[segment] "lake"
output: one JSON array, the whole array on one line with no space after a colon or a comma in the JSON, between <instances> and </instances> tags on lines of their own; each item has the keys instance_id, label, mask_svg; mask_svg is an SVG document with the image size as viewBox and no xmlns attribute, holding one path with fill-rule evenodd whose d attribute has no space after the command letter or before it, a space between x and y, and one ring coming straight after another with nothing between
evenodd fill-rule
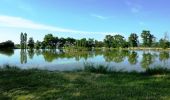
<instances>
[{"instance_id":1,"label":"lake","mask_svg":"<svg viewBox=\"0 0 170 100\"><path fill-rule=\"evenodd\" d=\"M149 50L145 51L139 50L135 51L131 50L110 50L104 51L106 50L96 51L75 51L53 50L23 50L17 49L15 50L6 50L4 51L0 50L0 66L7 65L16 66L22 69L28 69L35 68L52 71L68 71L81 70L83 69L85 64L104 65L108 65L111 70L115 71L130 72L134 71L139 72L144 72L147 68L151 68L160 67L158 66L164 67L170 69L170 58L170 52L168 51L151 51Z\"/></svg>"}]
</instances>

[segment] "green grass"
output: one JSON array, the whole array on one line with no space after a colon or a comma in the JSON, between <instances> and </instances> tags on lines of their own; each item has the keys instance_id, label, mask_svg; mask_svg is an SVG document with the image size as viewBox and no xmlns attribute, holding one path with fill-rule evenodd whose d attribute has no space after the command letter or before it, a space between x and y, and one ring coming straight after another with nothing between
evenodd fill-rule
<instances>
[{"instance_id":1,"label":"green grass","mask_svg":"<svg viewBox=\"0 0 170 100\"><path fill-rule=\"evenodd\" d=\"M102 65L96 65L95 67L95 65L91 63L88 63L84 64L84 71L86 72L99 73L104 74L112 72L111 71L108 66Z\"/></svg>"},{"instance_id":2,"label":"green grass","mask_svg":"<svg viewBox=\"0 0 170 100\"><path fill-rule=\"evenodd\" d=\"M0 69L0 100L12 100L10 99L17 100L168 100L170 97L170 72L156 74L153 70L152 74L136 73L128 73L114 72L106 73L104 68L104 73L100 71L100 72L97 71L91 72L91 70L82 71L74 72L51 72L43 70L33 69L27 70L23 70L13 67L8 66Z\"/></svg>"}]
</instances>

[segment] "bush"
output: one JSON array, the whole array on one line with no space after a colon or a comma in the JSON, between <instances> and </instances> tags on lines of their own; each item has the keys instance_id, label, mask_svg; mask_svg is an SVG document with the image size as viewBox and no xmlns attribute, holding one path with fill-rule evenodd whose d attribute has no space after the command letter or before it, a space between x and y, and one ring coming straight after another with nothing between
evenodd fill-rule
<instances>
[{"instance_id":1,"label":"bush","mask_svg":"<svg viewBox=\"0 0 170 100\"><path fill-rule=\"evenodd\" d=\"M2 49L6 48L4 49L8 48L9 49L13 49L14 47L14 42L13 42L9 40L8 41L0 43L0 49Z\"/></svg>"}]
</instances>

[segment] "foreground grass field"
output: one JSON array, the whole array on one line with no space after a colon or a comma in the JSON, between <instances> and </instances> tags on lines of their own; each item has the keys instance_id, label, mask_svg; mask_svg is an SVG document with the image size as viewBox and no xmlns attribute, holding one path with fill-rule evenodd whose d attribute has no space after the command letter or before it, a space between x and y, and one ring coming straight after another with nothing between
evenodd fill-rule
<instances>
[{"instance_id":1,"label":"foreground grass field","mask_svg":"<svg viewBox=\"0 0 170 100\"><path fill-rule=\"evenodd\" d=\"M43 71L35 69L25 70L10 67L0 68L0 100L6 100L10 99L17 100L123 100L161 100L166 100L170 99L170 72L154 71L147 71L150 73L120 73L116 72L108 73L103 74L99 72L89 72L85 71L73 72L55 72Z\"/></svg>"}]
</instances>

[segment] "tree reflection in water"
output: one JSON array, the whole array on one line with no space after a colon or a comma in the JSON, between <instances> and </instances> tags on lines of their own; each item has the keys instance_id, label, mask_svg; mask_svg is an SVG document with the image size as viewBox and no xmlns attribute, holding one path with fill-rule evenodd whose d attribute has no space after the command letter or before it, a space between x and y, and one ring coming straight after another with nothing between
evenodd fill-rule
<instances>
[{"instance_id":1,"label":"tree reflection in water","mask_svg":"<svg viewBox=\"0 0 170 100\"><path fill-rule=\"evenodd\" d=\"M106 62L114 62L119 63L123 62L128 55L129 55L129 51L127 50L110 50L112 51L108 50L110 51L105 51L104 54L103 54Z\"/></svg>"},{"instance_id":2,"label":"tree reflection in water","mask_svg":"<svg viewBox=\"0 0 170 100\"><path fill-rule=\"evenodd\" d=\"M151 54L150 52L146 53L144 51L142 61L141 60L141 65L143 68L147 68L152 64L153 64L154 61L156 56L155 54Z\"/></svg>"},{"instance_id":3,"label":"tree reflection in water","mask_svg":"<svg viewBox=\"0 0 170 100\"><path fill-rule=\"evenodd\" d=\"M6 56L10 57L14 54L14 50L12 49L7 49L5 50L0 50L0 54L6 55Z\"/></svg>"},{"instance_id":4,"label":"tree reflection in water","mask_svg":"<svg viewBox=\"0 0 170 100\"><path fill-rule=\"evenodd\" d=\"M133 65L137 64L138 60L138 56L137 52L133 51L129 54L128 59L129 63Z\"/></svg>"},{"instance_id":5,"label":"tree reflection in water","mask_svg":"<svg viewBox=\"0 0 170 100\"><path fill-rule=\"evenodd\" d=\"M26 64L27 62L27 57L28 55L29 59L33 59L35 57L33 56L38 56L42 55L44 60L47 62L51 63L52 62L55 60L62 59L72 59L76 61L79 61L83 59L83 60L88 61L88 59L92 59L92 63L93 62L93 58L96 59L95 57L100 56L106 61L104 62L112 62L119 63L123 62L124 63L127 57L128 62L132 65L136 65L139 61L140 62L140 66L144 67L142 68L147 68L152 64L153 64L156 58L160 58L158 60L164 62L170 58L170 56L169 52L163 52L163 51L159 53L159 55L153 51L154 52L149 52L143 51L143 54L141 54L142 58L143 59L139 59L140 54L138 54L138 51L120 50L115 50L95 51L76 51L78 50L73 51L53 49L49 49L31 50L27 50L21 49L20 54L20 60L21 64ZM9 56L13 55L14 51L13 50L11 51L0 51L1 54L4 54ZM129 64L128 66L130 66Z\"/></svg>"},{"instance_id":6,"label":"tree reflection in water","mask_svg":"<svg viewBox=\"0 0 170 100\"><path fill-rule=\"evenodd\" d=\"M165 61L169 59L170 57L169 52L163 51L164 52L160 52L159 57L160 62L161 61Z\"/></svg>"},{"instance_id":7,"label":"tree reflection in water","mask_svg":"<svg viewBox=\"0 0 170 100\"><path fill-rule=\"evenodd\" d=\"M27 53L26 49L21 49L20 52L20 63L22 64L26 64L27 62Z\"/></svg>"},{"instance_id":8,"label":"tree reflection in water","mask_svg":"<svg viewBox=\"0 0 170 100\"><path fill-rule=\"evenodd\" d=\"M27 52L28 50L28 55L29 59L33 59L35 52L34 54L34 49L28 49Z\"/></svg>"},{"instance_id":9,"label":"tree reflection in water","mask_svg":"<svg viewBox=\"0 0 170 100\"><path fill-rule=\"evenodd\" d=\"M170 57L170 56L169 52L163 51L164 52L160 52L159 56L159 60L163 62L163 66L166 66L166 62Z\"/></svg>"}]
</instances>

